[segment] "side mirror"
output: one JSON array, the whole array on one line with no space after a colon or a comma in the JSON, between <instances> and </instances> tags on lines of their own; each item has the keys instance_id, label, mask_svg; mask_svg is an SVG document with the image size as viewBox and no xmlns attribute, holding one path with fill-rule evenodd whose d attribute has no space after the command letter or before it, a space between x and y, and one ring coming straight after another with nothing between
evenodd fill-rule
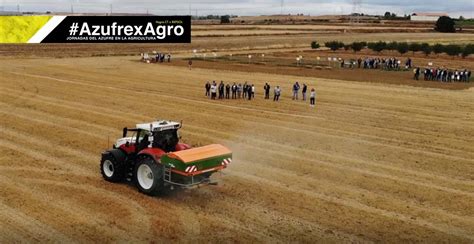
<instances>
[{"instance_id":1,"label":"side mirror","mask_svg":"<svg viewBox=\"0 0 474 244\"><path fill-rule=\"evenodd\" d=\"M123 129L123 137L126 137L128 130L127 126L126 128L125 126Z\"/></svg>"}]
</instances>

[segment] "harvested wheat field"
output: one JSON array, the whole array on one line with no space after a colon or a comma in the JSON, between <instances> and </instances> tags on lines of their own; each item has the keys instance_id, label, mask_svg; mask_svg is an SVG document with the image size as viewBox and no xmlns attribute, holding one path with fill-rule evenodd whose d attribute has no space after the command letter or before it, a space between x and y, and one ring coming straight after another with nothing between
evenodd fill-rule
<instances>
[{"instance_id":1,"label":"harvested wheat field","mask_svg":"<svg viewBox=\"0 0 474 244\"><path fill-rule=\"evenodd\" d=\"M261 242L272 243L285 242L322 243L335 242L354 243L387 242L391 243L428 242L473 243L474 237L474 90L449 90L257 73L204 69L141 63L134 57L92 57L88 58L0 58L0 113L1 117L0 146L0 242L111 242L116 241L139 242ZM157 119L183 120L182 140L195 146L219 142L234 151L234 163L220 175L213 176L220 185L179 191L162 197L150 197L140 193L133 185L108 183L102 179L99 169L100 153L116 138L121 137L122 127ZM239 82L250 81L257 86L257 99L252 101L237 100L211 101L204 97L204 84L206 80ZM296 80L317 88L317 105L314 110L306 103L290 100L290 85ZM283 86L283 97L279 103L263 100L261 91L265 81Z\"/></svg>"}]
</instances>

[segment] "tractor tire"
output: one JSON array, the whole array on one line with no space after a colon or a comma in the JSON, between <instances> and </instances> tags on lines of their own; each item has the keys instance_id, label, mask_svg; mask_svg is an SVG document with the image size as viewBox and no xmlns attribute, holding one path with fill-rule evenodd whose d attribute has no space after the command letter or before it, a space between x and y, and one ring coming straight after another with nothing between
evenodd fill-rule
<instances>
[{"instance_id":1,"label":"tractor tire","mask_svg":"<svg viewBox=\"0 0 474 244\"><path fill-rule=\"evenodd\" d=\"M164 192L163 165L156 163L152 158L146 157L139 160L135 166L134 172L135 182L139 191L146 194L151 196L155 196Z\"/></svg>"},{"instance_id":2,"label":"tractor tire","mask_svg":"<svg viewBox=\"0 0 474 244\"><path fill-rule=\"evenodd\" d=\"M125 162L121 162L121 161L116 159L112 154L107 154L102 156L100 167L102 176L106 181L113 182L119 182L123 180L125 176L126 172Z\"/></svg>"}]
</instances>

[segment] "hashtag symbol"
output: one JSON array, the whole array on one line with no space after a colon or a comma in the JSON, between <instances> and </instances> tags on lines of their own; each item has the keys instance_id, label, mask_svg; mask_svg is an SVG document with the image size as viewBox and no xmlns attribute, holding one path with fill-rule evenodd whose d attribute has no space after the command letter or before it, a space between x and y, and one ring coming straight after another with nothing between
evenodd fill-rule
<instances>
[{"instance_id":1,"label":"hashtag symbol","mask_svg":"<svg viewBox=\"0 0 474 244\"><path fill-rule=\"evenodd\" d=\"M70 26L70 28L69 32L71 36L77 35L76 34L78 30L79 26L80 25L76 22L74 23Z\"/></svg>"}]
</instances>

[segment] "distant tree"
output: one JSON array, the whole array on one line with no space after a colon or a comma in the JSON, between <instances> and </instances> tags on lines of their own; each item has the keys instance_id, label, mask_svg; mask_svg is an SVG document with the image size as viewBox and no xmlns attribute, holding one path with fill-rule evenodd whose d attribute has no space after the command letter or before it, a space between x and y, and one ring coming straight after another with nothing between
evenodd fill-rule
<instances>
[{"instance_id":1,"label":"distant tree","mask_svg":"<svg viewBox=\"0 0 474 244\"><path fill-rule=\"evenodd\" d=\"M387 12L389 11L385 12L384 17L386 19L390 19L391 15L392 15L391 12Z\"/></svg>"},{"instance_id":2,"label":"distant tree","mask_svg":"<svg viewBox=\"0 0 474 244\"><path fill-rule=\"evenodd\" d=\"M438 43L436 44L432 47L433 52L438 55L439 54L444 52L444 46L441 44Z\"/></svg>"},{"instance_id":3,"label":"distant tree","mask_svg":"<svg viewBox=\"0 0 474 244\"><path fill-rule=\"evenodd\" d=\"M349 51L347 50L351 49L351 45L349 44L344 44L344 46L343 46L345 51Z\"/></svg>"},{"instance_id":4,"label":"distant tree","mask_svg":"<svg viewBox=\"0 0 474 244\"><path fill-rule=\"evenodd\" d=\"M396 48L398 52L402 55L408 52L409 51L409 47L408 43L404 42L400 42L402 43L398 43L397 48Z\"/></svg>"},{"instance_id":5,"label":"distant tree","mask_svg":"<svg viewBox=\"0 0 474 244\"><path fill-rule=\"evenodd\" d=\"M454 33L455 31L455 24L454 20L447 16L441 16L436 23L435 30L439 32L448 33Z\"/></svg>"},{"instance_id":6,"label":"distant tree","mask_svg":"<svg viewBox=\"0 0 474 244\"><path fill-rule=\"evenodd\" d=\"M421 44L417 43L411 43L409 46L409 51L412 51L414 55L415 52L418 52L422 50L421 48Z\"/></svg>"},{"instance_id":7,"label":"distant tree","mask_svg":"<svg viewBox=\"0 0 474 244\"><path fill-rule=\"evenodd\" d=\"M391 14L391 19L396 19L397 17L398 16L394 13Z\"/></svg>"},{"instance_id":8,"label":"distant tree","mask_svg":"<svg viewBox=\"0 0 474 244\"><path fill-rule=\"evenodd\" d=\"M351 48L354 52L358 52L362 50L366 45L366 43L360 42L354 42L351 44Z\"/></svg>"},{"instance_id":9,"label":"distant tree","mask_svg":"<svg viewBox=\"0 0 474 244\"><path fill-rule=\"evenodd\" d=\"M432 51L432 47L427 43L422 43L421 46L421 50L426 56L430 55Z\"/></svg>"},{"instance_id":10,"label":"distant tree","mask_svg":"<svg viewBox=\"0 0 474 244\"><path fill-rule=\"evenodd\" d=\"M317 49L320 48L320 44L316 41L313 41L311 44L311 48L313 49Z\"/></svg>"},{"instance_id":11,"label":"distant tree","mask_svg":"<svg viewBox=\"0 0 474 244\"><path fill-rule=\"evenodd\" d=\"M335 51L343 47L344 47L344 43L336 41L329 41L331 42L327 42L326 41L325 46L329 48L333 51Z\"/></svg>"},{"instance_id":12,"label":"distant tree","mask_svg":"<svg viewBox=\"0 0 474 244\"><path fill-rule=\"evenodd\" d=\"M460 16L459 19L460 21L464 21L466 19L462 16Z\"/></svg>"},{"instance_id":13,"label":"distant tree","mask_svg":"<svg viewBox=\"0 0 474 244\"><path fill-rule=\"evenodd\" d=\"M228 15L222 15L224 16L220 16L220 23L222 24L226 24L230 23L230 16Z\"/></svg>"},{"instance_id":14,"label":"distant tree","mask_svg":"<svg viewBox=\"0 0 474 244\"><path fill-rule=\"evenodd\" d=\"M387 43L386 49L389 50L397 50L398 44L396 41L391 42Z\"/></svg>"},{"instance_id":15,"label":"distant tree","mask_svg":"<svg viewBox=\"0 0 474 244\"><path fill-rule=\"evenodd\" d=\"M444 52L451 56L458 56L463 51L460 45L451 44L449 45L444 46Z\"/></svg>"},{"instance_id":16,"label":"distant tree","mask_svg":"<svg viewBox=\"0 0 474 244\"><path fill-rule=\"evenodd\" d=\"M372 43L368 43L368 48L374 51L379 52L380 52L386 49L387 45L386 42L379 41L379 42Z\"/></svg>"},{"instance_id":17,"label":"distant tree","mask_svg":"<svg viewBox=\"0 0 474 244\"><path fill-rule=\"evenodd\" d=\"M462 51L462 57L464 58L472 54L474 54L474 44L469 44L465 46Z\"/></svg>"}]
</instances>

